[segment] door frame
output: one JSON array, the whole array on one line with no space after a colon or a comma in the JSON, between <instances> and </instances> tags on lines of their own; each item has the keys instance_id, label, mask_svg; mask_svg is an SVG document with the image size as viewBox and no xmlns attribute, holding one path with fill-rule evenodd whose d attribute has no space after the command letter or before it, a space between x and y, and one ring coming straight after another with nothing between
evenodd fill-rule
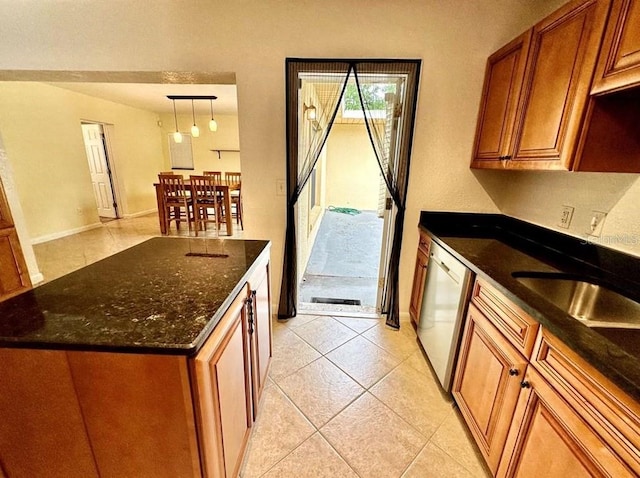
<instances>
[{"instance_id":1,"label":"door frame","mask_svg":"<svg viewBox=\"0 0 640 478\"><path fill-rule=\"evenodd\" d=\"M81 119L81 125L86 124L96 124L101 126L102 132L103 144L105 152L105 157L109 172L109 174L113 199L116 204L115 210L116 212L116 219L119 219L123 217L123 204L121 200L120 188L118 186L117 174L115 165L112 141L114 125L98 121Z\"/></svg>"}]
</instances>

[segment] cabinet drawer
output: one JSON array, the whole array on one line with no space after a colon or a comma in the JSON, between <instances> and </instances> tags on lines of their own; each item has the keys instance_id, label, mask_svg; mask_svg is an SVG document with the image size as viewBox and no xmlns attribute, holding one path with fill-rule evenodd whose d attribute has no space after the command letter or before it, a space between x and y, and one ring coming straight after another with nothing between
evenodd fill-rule
<instances>
[{"instance_id":1,"label":"cabinet drawer","mask_svg":"<svg viewBox=\"0 0 640 478\"><path fill-rule=\"evenodd\" d=\"M514 346L523 355L528 359L531 355L535 342L539 323L531 317L482 279L477 279L473 289L472 301L491 321Z\"/></svg>"},{"instance_id":2,"label":"cabinet drawer","mask_svg":"<svg viewBox=\"0 0 640 478\"><path fill-rule=\"evenodd\" d=\"M545 330L541 330L537 339L531 363L547 381L606 442L628 465L636 474L640 475L640 405L633 400L555 337Z\"/></svg>"}]
</instances>

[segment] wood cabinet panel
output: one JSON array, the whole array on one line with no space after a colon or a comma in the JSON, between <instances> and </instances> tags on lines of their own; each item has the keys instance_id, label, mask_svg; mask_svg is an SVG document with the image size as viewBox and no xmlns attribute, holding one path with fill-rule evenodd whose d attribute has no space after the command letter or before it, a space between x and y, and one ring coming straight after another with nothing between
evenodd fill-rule
<instances>
[{"instance_id":1,"label":"wood cabinet panel","mask_svg":"<svg viewBox=\"0 0 640 478\"><path fill-rule=\"evenodd\" d=\"M514 130L515 141L512 168L543 169L571 169L601 39L609 9L609 0L572 1L534 27L523 87Z\"/></svg>"},{"instance_id":2,"label":"wood cabinet panel","mask_svg":"<svg viewBox=\"0 0 640 478\"><path fill-rule=\"evenodd\" d=\"M640 85L640 0L614 0L611 13L596 72L592 93L599 94L629 87Z\"/></svg>"},{"instance_id":3,"label":"wood cabinet panel","mask_svg":"<svg viewBox=\"0 0 640 478\"><path fill-rule=\"evenodd\" d=\"M253 323L250 323L249 328L251 351L253 406L253 418L257 415L259 401L266 383L272 352L271 329L271 309L269 279L269 264L259 269L248 282L252 298L252 317Z\"/></svg>"},{"instance_id":4,"label":"wood cabinet panel","mask_svg":"<svg viewBox=\"0 0 640 478\"><path fill-rule=\"evenodd\" d=\"M531 317L482 279L478 279L474 285L471 301L490 319L492 323L526 359L531 357L537 334L539 323Z\"/></svg>"},{"instance_id":5,"label":"wood cabinet panel","mask_svg":"<svg viewBox=\"0 0 640 478\"><path fill-rule=\"evenodd\" d=\"M492 472L496 471L502 452L511 420L520 391L520 379L527 365L527 361L473 304L470 303L452 391L455 400Z\"/></svg>"},{"instance_id":6,"label":"wood cabinet panel","mask_svg":"<svg viewBox=\"0 0 640 478\"><path fill-rule=\"evenodd\" d=\"M101 478L130 476L155 478L166 477L200 477L199 461L186 358L157 355L125 354L97 352L67 352L77 394Z\"/></svg>"},{"instance_id":7,"label":"wood cabinet panel","mask_svg":"<svg viewBox=\"0 0 640 478\"><path fill-rule=\"evenodd\" d=\"M590 425L627 464L636 474L640 477L640 404L631 399L563 343L545 330L542 330L537 340L532 363L548 383L561 394L565 401L579 413Z\"/></svg>"},{"instance_id":8,"label":"wood cabinet panel","mask_svg":"<svg viewBox=\"0 0 640 478\"><path fill-rule=\"evenodd\" d=\"M411 297L409 307L409 314L414 326L418 324L421 312L424 292L431 240L429 236L421 230L419 240L413 279Z\"/></svg>"},{"instance_id":9,"label":"wood cabinet panel","mask_svg":"<svg viewBox=\"0 0 640 478\"><path fill-rule=\"evenodd\" d=\"M193 360L194 388L199 420L199 434L204 471L207 477L228 477L237 476L247 442L252 421L249 344L247 334L246 302L249 290L245 287L238 295L204 346Z\"/></svg>"},{"instance_id":10,"label":"wood cabinet panel","mask_svg":"<svg viewBox=\"0 0 640 478\"><path fill-rule=\"evenodd\" d=\"M493 54L488 58L485 75L485 79L477 126L472 167L503 167L499 160L510 159L513 127L516 109L524 76L525 67L531 34L530 30L515 39Z\"/></svg>"},{"instance_id":11,"label":"wood cabinet panel","mask_svg":"<svg viewBox=\"0 0 640 478\"><path fill-rule=\"evenodd\" d=\"M0 463L7 476L13 478L53 477L88 478L99 476L81 414L65 352L59 351L40 351L13 349L0 349L0 361L2 365L0 403Z\"/></svg>"},{"instance_id":12,"label":"wood cabinet panel","mask_svg":"<svg viewBox=\"0 0 640 478\"><path fill-rule=\"evenodd\" d=\"M611 451L607 444L562 398L531 366L527 371L523 382L526 386L520 395L511 430L506 444L505 453L496 475L498 477L521 477L560 476L583 477L604 476L627 477L635 476L616 454Z\"/></svg>"}]
</instances>

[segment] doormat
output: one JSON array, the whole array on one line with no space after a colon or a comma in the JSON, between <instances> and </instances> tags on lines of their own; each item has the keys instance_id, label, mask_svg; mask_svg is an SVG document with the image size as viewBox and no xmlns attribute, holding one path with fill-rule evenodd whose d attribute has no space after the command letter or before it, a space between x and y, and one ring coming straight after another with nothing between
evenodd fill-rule
<instances>
[{"instance_id":1,"label":"doormat","mask_svg":"<svg viewBox=\"0 0 640 478\"><path fill-rule=\"evenodd\" d=\"M348 305L361 306L361 300L357 299L347 299L335 298L315 297L311 297L311 303L327 304Z\"/></svg>"}]
</instances>

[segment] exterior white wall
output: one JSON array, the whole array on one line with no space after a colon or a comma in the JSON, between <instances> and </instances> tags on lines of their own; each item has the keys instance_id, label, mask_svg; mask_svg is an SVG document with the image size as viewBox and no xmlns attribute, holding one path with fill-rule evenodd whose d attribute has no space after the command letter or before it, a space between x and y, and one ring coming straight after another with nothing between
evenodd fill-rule
<instances>
[{"instance_id":1,"label":"exterior white wall","mask_svg":"<svg viewBox=\"0 0 640 478\"><path fill-rule=\"evenodd\" d=\"M363 58L420 58L423 62L420 84L400 276L401 310L407 310L418 236L415 230L420 210L459 210L497 212L499 207L468 167L471 151L486 57L492 52L564 2L560 0L462 0L450 3L439 0L414 0L382 1L340 0L284 2L275 0L241 0L233 2L179 2L171 1L114 3L110 0L18 2L0 1L2 40L0 44L0 69L131 71L171 71L236 72L238 94L240 146L242 158L246 237L272 239L273 302L279 295L285 224L285 198L276 194L276 181L285 178L285 126L284 61L286 57Z\"/></svg>"},{"instance_id":2,"label":"exterior white wall","mask_svg":"<svg viewBox=\"0 0 640 478\"><path fill-rule=\"evenodd\" d=\"M333 124L327 143L327 177L326 190L328 206L345 207L373 211L377 210L380 180L380 170L364 123L360 124Z\"/></svg>"}]
</instances>

